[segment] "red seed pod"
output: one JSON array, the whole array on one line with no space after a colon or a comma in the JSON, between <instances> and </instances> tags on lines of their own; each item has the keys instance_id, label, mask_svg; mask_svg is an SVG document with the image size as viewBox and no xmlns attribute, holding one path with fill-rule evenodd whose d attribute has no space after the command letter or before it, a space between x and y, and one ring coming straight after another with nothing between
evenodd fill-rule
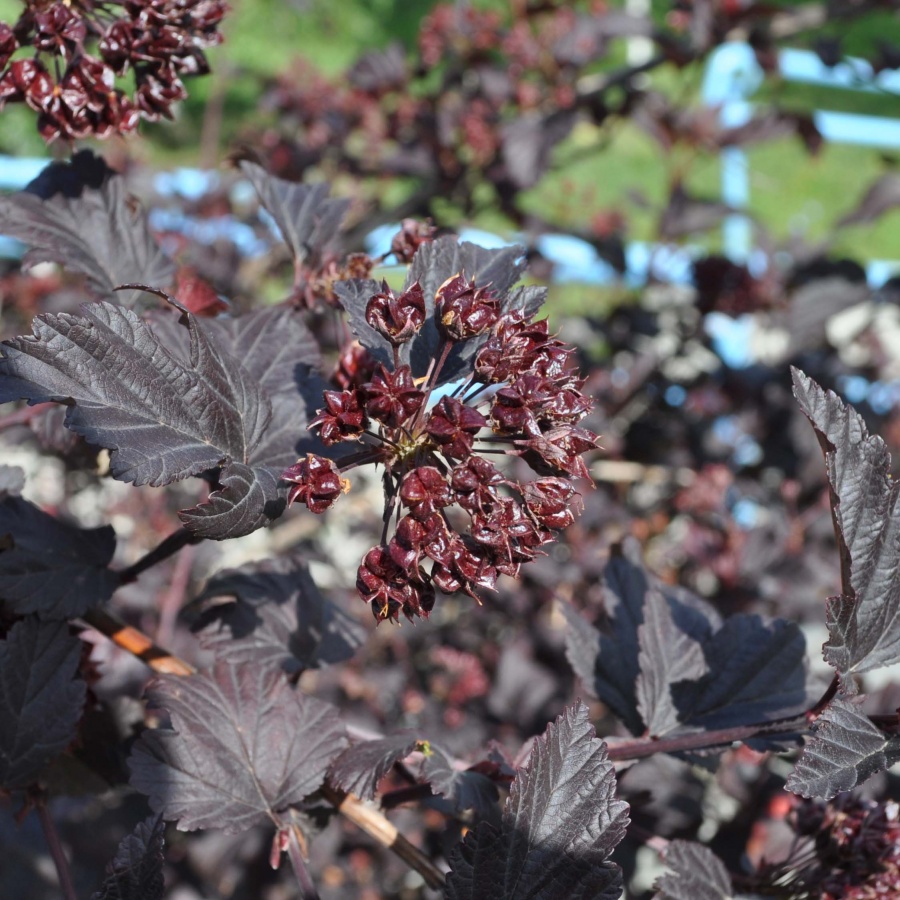
<instances>
[{"instance_id":1,"label":"red seed pod","mask_svg":"<svg viewBox=\"0 0 900 900\"><path fill-rule=\"evenodd\" d=\"M420 410L425 400L425 394L415 386L409 366L400 366L395 372L389 372L380 365L371 381L362 387L366 400L366 409L371 417L381 422L390 428L396 428Z\"/></svg>"},{"instance_id":2,"label":"red seed pod","mask_svg":"<svg viewBox=\"0 0 900 900\"><path fill-rule=\"evenodd\" d=\"M370 353L355 340L345 345L340 354L335 370L332 375L332 380L343 390L362 386L371 379L377 369L378 363Z\"/></svg>"},{"instance_id":3,"label":"red seed pod","mask_svg":"<svg viewBox=\"0 0 900 900\"><path fill-rule=\"evenodd\" d=\"M539 524L550 529L562 529L568 527L574 520L573 499L578 497L573 485L566 480L558 477L548 477L524 484L522 490L527 511Z\"/></svg>"},{"instance_id":4,"label":"red seed pod","mask_svg":"<svg viewBox=\"0 0 900 900\"><path fill-rule=\"evenodd\" d=\"M384 337L394 346L398 346L410 340L421 328L425 320L425 304L424 293L418 281L414 282L410 287L397 296L383 280L382 291L369 299L366 309L366 321L375 330Z\"/></svg>"},{"instance_id":5,"label":"red seed pod","mask_svg":"<svg viewBox=\"0 0 900 900\"><path fill-rule=\"evenodd\" d=\"M454 501L451 489L446 479L438 469L432 466L419 466L406 474L400 488L400 500L410 509L413 516L418 519L428 519L437 510L448 506Z\"/></svg>"},{"instance_id":6,"label":"red seed pod","mask_svg":"<svg viewBox=\"0 0 900 900\"><path fill-rule=\"evenodd\" d=\"M374 547L365 556L357 574L357 589L361 597L371 605L374 616L378 621L398 620L401 612L411 621L416 617L428 617L434 603L434 590L430 583L420 577L420 571L414 580L393 559L385 547Z\"/></svg>"},{"instance_id":7,"label":"red seed pod","mask_svg":"<svg viewBox=\"0 0 900 900\"><path fill-rule=\"evenodd\" d=\"M581 454L597 447L597 436L585 429L569 425L562 425L548 431L544 434L516 442L522 449L522 457L539 473L555 474L561 472L578 477L590 478Z\"/></svg>"},{"instance_id":8,"label":"red seed pod","mask_svg":"<svg viewBox=\"0 0 900 900\"><path fill-rule=\"evenodd\" d=\"M366 428L368 421L364 410L360 404L358 390L324 391L326 407L318 410L316 416L309 424L308 429L318 428L319 437L327 447L343 441L357 440Z\"/></svg>"},{"instance_id":9,"label":"red seed pod","mask_svg":"<svg viewBox=\"0 0 900 900\"><path fill-rule=\"evenodd\" d=\"M412 218L402 219L401 229L393 238L391 244L391 251L399 263L407 264L411 262L415 253L422 244L430 242L434 239L436 228L431 222L421 222Z\"/></svg>"},{"instance_id":10,"label":"red seed pod","mask_svg":"<svg viewBox=\"0 0 900 900\"><path fill-rule=\"evenodd\" d=\"M494 502L500 496L497 489L500 485L509 483L490 461L480 456L472 455L454 468L451 473L451 485L457 496L459 505L470 512L477 511Z\"/></svg>"},{"instance_id":11,"label":"red seed pod","mask_svg":"<svg viewBox=\"0 0 900 900\"><path fill-rule=\"evenodd\" d=\"M441 335L450 341L462 341L488 331L497 320L500 314L500 300L486 288L476 288L474 280L469 282L463 274L457 274L446 280L438 289L435 296L435 321Z\"/></svg>"},{"instance_id":12,"label":"red seed pod","mask_svg":"<svg viewBox=\"0 0 900 900\"><path fill-rule=\"evenodd\" d=\"M12 28L5 23L0 22L0 68L4 67L10 58L19 46L19 43Z\"/></svg>"},{"instance_id":13,"label":"red seed pod","mask_svg":"<svg viewBox=\"0 0 900 900\"><path fill-rule=\"evenodd\" d=\"M45 9L34 14L35 31L33 46L42 52L59 53L65 58L70 58L80 49L87 35L87 29L82 17L71 10L67 3L57 2Z\"/></svg>"},{"instance_id":14,"label":"red seed pod","mask_svg":"<svg viewBox=\"0 0 900 900\"><path fill-rule=\"evenodd\" d=\"M282 473L281 479L293 484L288 496L288 505L298 500L303 503L314 513L321 513L331 507L341 495L349 490L349 482L342 478L338 469L334 462L326 458L310 453Z\"/></svg>"},{"instance_id":15,"label":"red seed pod","mask_svg":"<svg viewBox=\"0 0 900 900\"><path fill-rule=\"evenodd\" d=\"M456 459L466 458L471 452L474 442L474 436L487 425L487 421L483 415L476 410L463 404L456 398L444 397L433 409L426 425L427 434L440 446L443 455Z\"/></svg>"}]
</instances>

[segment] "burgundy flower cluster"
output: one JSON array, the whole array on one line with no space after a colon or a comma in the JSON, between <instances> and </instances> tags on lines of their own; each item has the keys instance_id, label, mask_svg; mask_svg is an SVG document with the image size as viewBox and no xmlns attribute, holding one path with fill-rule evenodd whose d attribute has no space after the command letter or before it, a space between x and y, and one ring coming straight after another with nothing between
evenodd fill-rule
<instances>
[{"instance_id":1,"label":"burgundy flower cluster","mask_svg":"<svg viewBox=\"0 0 900 900\"><path fill-rule=\"evenodd\" d=\"M171 116L171 105L187 96L181 77L209 72L203 50L222 41L217 28L227 8L223 0L123 0L119 2L91 2L87 0L30 0L15 25L0 23L0 110L8 103L24 102L38 113L38 130L48 142L60 137L72 139L94 136L102 138L135 130L140 117L152 121ZM135 85L132 97L119 88L115 79L132 71ZM33 55L17 52L31 47Z\"/></svg>"},{"instance_id":2,"label":"burgundy flower cluster","mask_svg":"<svg viewBox=\"0 0 900 900\"><path fill-rule=\"evenodd\" d=\"M830 803L803 801L795 812L793 826L798 834L812 839L814 856L812 861L795 869L793 881L800 883L806 892L802 896L814 896L823 900L866 900L900 895L900 807L895 801L877 802L847 795L843 795Z\"/></svg>"},{"instance_id":3,"label":"burgundy flower cluster","mask_svg":"<svg viewBox=\"0 0 900 900\"><path fill-rule=\"evenodd\" d=\"M463 592L476 598L480 589L493 589L500 573L516 577L522 564L534 559L542 546L573 521L579 498L570 478L589 476L580 454L595 447L597 436L577 425L591 408L591 401L580 392L581 382L567 366L571 350L550 334L546 320L536 321L521 308L503 312L499 296L460 273L443 282L434 296L433 321L439 335L438 348L425 377L416 380L409 365L400 363L400 348L420 333L429 316L424 292L418 281L397 294L384 283L366 305L366 322L394 348L394 367L378 365L367 382L324 393L325 404L311 424L327 447L352 442L359 449L335 460L309 453L281 476L292 485L288 500L304 502L314 513L329 508L348 487L343 472L372 462L384 466L385 503L382 541L366 554L358 571L357 588L379 621L429 615L437 592ZM470 374L452 385L441 385L440 372L453 351L471 340L479 341ZM540 477L520 483L494 463L505 455L524 458Z\"/></svg>"}]
</instances>

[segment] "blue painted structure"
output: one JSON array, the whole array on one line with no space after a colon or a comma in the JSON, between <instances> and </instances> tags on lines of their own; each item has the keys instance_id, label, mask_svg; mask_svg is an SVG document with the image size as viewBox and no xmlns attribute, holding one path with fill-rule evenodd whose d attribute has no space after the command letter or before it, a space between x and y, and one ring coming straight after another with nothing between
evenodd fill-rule
<instances>
[{"instance_id":1,"label":"blue painted structure","mask_svg":"<svg viewBox=\"0 0 900 900\"><path fill-rule=\"evenodd\" d=\"M749 100L761 86L765 77L751 47L744 43L735 42L720 46L708 59L702 86L702 96L706 104L718 108L721 123L729 128L743 125L752 117L753 105ZM778 54L779 73L784 80L869 93L889 93L900 96L900 70L885 70L877 74L865 60L850 58L832 67L827 67L814 52L786 48ZM826 141L887 149L900 149L900 120L816 109L813 114L814 125ZM723 200L736 210L746 209L749 203L750 185L747 154L739 148L725 148L721 155L721 188ZM724 253L734 260L746 262L752 259L752 228L747 216L736 214L727 218L723 228ZM872 260L867 267L870 284L878 287L896 270L900 269L900 261Z\"/></svg>"},{"instance_id":2,"label":"blue painted structure","mask_svg":"<svg viewBox=\"0 0 900 900\"><path fill-rule=\"evenodd\" d=\"M704 75L702 91L703 102L718 109L722 124L731 127L746 123L753 114L752 95L759 89L765 77L749 44L734 42L720 47L710 56ZM875 73L864 60L851 59L829 68L811 51L789 49L780 51L778 62L781 76L787 80L860 91L900 93L900 69ZM589 243L566 234L544 234L537 239L537 250L554 264L554 280L560 283L609 284L619 280L619 275ZM180 232L203 244L227 237L247 256L260 255L268 246L251 228L231 217L197 219L173 209L157 209L150 212L152 228ZM689 283L692 260L701 252L696 248L633 242L627 245L624 284L639 288L650 276L673 283ZM883 118L817 110L814 123L826 140L893 149L900 148L900 121ZM161 195L194 200L221 184L218 172L184 168L156 175L153 188ZM750 187L746 153L738 148L725 148L721 154L721 198L736 210L748 208ZM744 214L728 216L722 229L726 256L754 267L759 261L753 255L751 223ZM0 157L0 190L22 189L47 163L46 159ZM900 261L874 260L867 265L870 284L877 287L900 268ZM385 252L398 225L387 225L373 231L367 241L367 250L375 255ZM476 229L464 229L460 237L488 247L516 242ZM22 254L21 244L0 236L0 257L14 258ZM242 181L232 187L235 201L245 202L253 197L251 185ZM273 221L262 211L263 218L277 234Z\"/></svg>"}]
</instances>

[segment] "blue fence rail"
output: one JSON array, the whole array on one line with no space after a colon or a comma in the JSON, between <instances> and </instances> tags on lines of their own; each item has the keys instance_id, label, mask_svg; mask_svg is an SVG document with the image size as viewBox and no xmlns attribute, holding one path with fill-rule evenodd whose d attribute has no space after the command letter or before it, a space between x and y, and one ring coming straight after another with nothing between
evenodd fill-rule
<instances>
[{"instance_id":1,"label":"blue fence rail","mask_svg":"<svg viewBox=\"0 0 900 900\"><path fill-rule=\"evenodd\" d=\"M621 276L589 243L566 234L546 234L537 239L536 249L554 265L553 276L556 283L610 284L620 282L637 288L652 278L675 283L689 283L692 261L703 252L699 248L631 241L625 249L626 271ZM753 115L752 97L762 84L765 76L748 44L733 42L718 48L708 59L702 86L702 101L718 110L722 124L731 127L746 123ZM875 73L864 60L850 59L829 68L811 51L785 49L778 56L779 71L784 80L869 93L889 93L900 96L900 69ZM248 257L264 253L269 245L247 225L229 216L203 219L189 216L175 208L151 210L151 226L160 231L175 231L203 244L227 237ZM900 120L816 109L813 120L826 141L890 149L900 148ZM749 208L751 186L746 152L738 148L725 148L721 154L721 192L723 201L737 211ZM219 173L185 168L156 175L153 189L162 196L196 199L220 184ZM724 253L733 260L755 266L750 219L739 212L726 218L723 228ZM0 157L0 190L22 189L47 163L47 159ZM900 269L900 260L872 260L866 265L870 286L877 287ZM465 229L461 237L488 247L517 241L474 229ZM374 254L383 253L397 225L376 229L367 240L367 249ZM19 243L0 236L0 257L15 258L23 251ZM231 187L235 201L246 202L253 194L249 182L240 181Z\"/></svg>"}]
</instances>

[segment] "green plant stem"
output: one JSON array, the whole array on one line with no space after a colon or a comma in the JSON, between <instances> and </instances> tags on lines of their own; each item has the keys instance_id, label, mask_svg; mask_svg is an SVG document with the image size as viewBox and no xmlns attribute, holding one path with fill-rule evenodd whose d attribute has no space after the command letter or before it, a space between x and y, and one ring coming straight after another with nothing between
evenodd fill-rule
<instances>
[{"instance_id":1,"label":"green plant stem","mask_svg":"<svg viewBox=\"0 0 900 900\"><path fill-rule=\"evenodd\" d=\"M64 852L46 802L46 798L42 793L35 796L35 808L52 858L57 872L61 892L65 900L78 900L72 880L69 864Z\"/></svg>"}]
</instances>

